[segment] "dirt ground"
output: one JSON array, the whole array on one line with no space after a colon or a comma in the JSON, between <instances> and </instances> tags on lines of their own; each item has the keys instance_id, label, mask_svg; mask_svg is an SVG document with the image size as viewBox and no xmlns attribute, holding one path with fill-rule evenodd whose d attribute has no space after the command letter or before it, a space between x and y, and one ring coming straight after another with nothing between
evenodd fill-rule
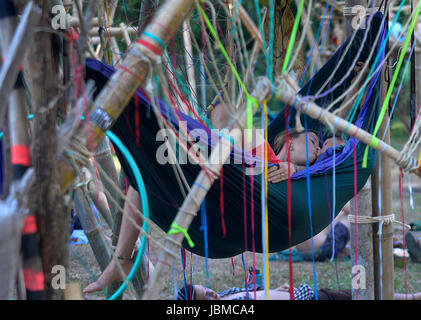
<instances>
[{"instance_id":1,"label":"dirt ground","mask_svg":"<svg viewBox=\"0 0 421 320\"><path fill-rule=\"evenodd\" d=\"M224 290L234 286L244 286L246 274L242 255L227 259L208 259L208 274L206 270L206 259L186 252L186 267L183 274L181 259L177 259L174 270L170 268L164 278L164 289L158 299L174 299L174 272L176 277L176 284L179 289L183 284L184 276L187 282L200 283L205 285L209 283L211 288L217 291ZM327 287L333 289L351 289L351 261L342 259L331 262L303 262L294 262L292 270L290 270L287 261L278 261L270 262L270 287L274 288L288 282L290 273L292 272L295 287L304 282L314 287ZM69 280L80 282L82 289L95 278L100 275L100 270L89 245L75 245L70 247L70 258L68 272ZM409 292L421 291L421 263L415 263L407 258L406 263L406 277L404 268L395 263L395 292L405 292L405 286ZM410 201L407 176L403 182L404 221L407 223L421 220L421 181L412 175L412 187L414 206L414 211L410 206ZM393 172L393 211L397 220L401 221L401 203L399 195L399 171L394 167ZM247 267L253 266L262 271L262 254L249 252L244 255L244 262ZM161 249L154 241L150 241L148 257L152 262L156 262ZM152 239L162 243L165 235L162 231L152 227L151 231ZM107 299L103 291L98 293L83 295L83 298L88 300ZM401 226L397 224L394 227L394 235L399 239L403 240L403 231ZM130 290L126 290L123 299L135 299L136 297ZM419 231L416 235L421 236Z\"/></svg>"}]
</instances>

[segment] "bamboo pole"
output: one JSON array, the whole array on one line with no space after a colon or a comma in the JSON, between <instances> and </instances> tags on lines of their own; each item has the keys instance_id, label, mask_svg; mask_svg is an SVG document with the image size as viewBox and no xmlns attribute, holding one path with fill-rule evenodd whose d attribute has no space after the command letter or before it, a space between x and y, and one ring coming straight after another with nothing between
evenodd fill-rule
<instances>
[{"instance_id":1,"label":"bamboo pole","mask_svg":"<svg viewBox=\"0 0 421 320\"><path fill-rule=\"evenodd\" d=\"M105 240L102 236L98 222L93 214L91 207L82 190L76 189L74 193L74 202L76 211L81 223L83 229L88 239L93 252L96 259L100 268L103 272L111 260L112 254Z\"/></svg>"},{"instance_id":2,"label":"bamboo pole","mask_svg":"<svg viewBox=\"0 0 421 320\"><path fill-rule=\"evenodd\" d=\"M374 300L375 295L374 284L373 249L373 226L370 224L358 224L355 220L351 225L351 255L353 284L352 295L352 300ZM363 189L358 194L355 198L351 200L351 213L360 217L372 217L373 213L372 208L372 191L370 182L367 182ZM352 22L357 13L351 10L351 15L344 10L344 14L348 28L344 31L347 38L355 31ZM358 5L366 7L366 1L356 0L346 0L344 8ZM357 201L357 207L355 207L355 201Z\"/></svg>"},{"instance_id":3,"label":"bamboo pole","mask_svg":"<svg viewBox=\"0 0 421 320\"><path fill-rule=\"evenodd\" d=\"M379 224L374 225L374 258L376 270L375 285L375 293L376 299L390 300L394 300L394 268L393 245L393 224L382 224L382 234L380 239L378 234ZM381 189L381 213L378 209L373 212L373 216L386 216L392 214L391 167L391 162L389 158L384 156L384 153L381 153L381 163L377 160L377 172L382 174L380 183ZM380 127L379 136L384 138L385 143L390 144L390 128L387 124L389 119L389 110L386 110L383 121ZM388 88L388 83L385 81L388 63L387 62L382 71L382 82L381 101L384 101ZM380 265L382 265L382 274L380 274ZM381 164L381 171L378 169ZM380 250L380 242L381 240L381 253Z\"/></svg>"},{"instance_id":4,"label":"bamboo pole","mask_svg":"<svg viewBox=\"0 0 421 320\"><path fill-rule=\"evenodd\" d=\"M138 87L142 85L147 77L151 66L151 61L158 57L141 43L136 43L131 46L121 65L132 71L128 72L120 68L114 73L107 84L98 95L95 101L95 105L98 106L91 114L91 118L101 120L101 122L95 121L86 122L76 131L75 135L79 137L85 146L96 146L99 141L103 138L104 134L112 125L123 111ZM146 30L167 44L174 34L168 30L178 30L182 23L190 13L194 4L194 0L175 0L165 2L160 8ZM73 167L67 163L64 154L60 157L59 166L61 174L61 187L62 193L66 191L75 177L75 173ZM139 40L147 42L162 50L160 43L144 34L142 34ZM151 58L146 58L145 53L151 55Z\"/></svg>"},{"instance_id":5,"label":"bamboo pole","mask_svg":"<svg viewBox=\"0 0 421 320\"><path fill-rule=\"evenodd\" d=\"M374 282L373 249L373 241L366 241L373 238L373 227L371 223L364 224L356 223L354 219L350 219L351 225L350 232L351 250L352 273L353 277L352 296L353 300L374 300ZM351 209L350 218L354 218L355 213L360 217L372 217L371 186L369 180L357 196L357 207L355 207L355 201L351 199L350 204ZM355 258L355 253L357 253L357 261ZM355 246L357 246L357 251L355 251ZM357 243L355 243L355 239L357 239Z\"/></svg>"},{"instance_id":6,"label":"bamboo pole","mask_svg":"<svg viewBox=\"0 0 421 320\"><path fill-rule=\"evenodd\" d=\"M131 41L128 30L129 30L125 24L124 23L120 23L120 27L122 30L123 37L126 43L127 47L131 45Z\"/></svg>"},{"instance_id":7,"label":"bamboo pole","mask_svg":"<svg viewBox=\"0 0 421 320\"><path fill-rule=\"evenodd\" d=\"M231 137L235 143L228 146L223 141L218 143L211 153L208 167L202 169L198 176L189 193L179 210L174 220L175 224L186 230L188 229L206 195L216 178L213 174L209 176L209 172L213 172L218 173L230 155L233 145L241 139L242 135L242 130L246 123L246 117L247 115L245 105L236 112L235 120L229 128ZM178 250L184 238L184 233L175 233L166 237L164 244L166 250L162 250L146 291L142 298L146 300L152 300L157 298L163 287L162 275L166 270L174 257L172 253ZM259 78L253 95L261 102L266 99L270 99L272 85L267 78ZM253 108L254 113L258 108Z\"/></svg>"},{"instance_id":8,"label":"bamboo pole","mask_svg":"<svg viewBox=\"0 0 421 320\"><path fill-rule=\"evenodd\" d=\"M103 33L108 34L112 37L119 36L124 36L125 31L128 35L136 35L138 29L134 28L127 28L125 29L121 27L103 27L102 30ZM89 31L88 35L91 37L98 36L99 32L99 28L91 28Z\"/></svg>"}]
</instances>

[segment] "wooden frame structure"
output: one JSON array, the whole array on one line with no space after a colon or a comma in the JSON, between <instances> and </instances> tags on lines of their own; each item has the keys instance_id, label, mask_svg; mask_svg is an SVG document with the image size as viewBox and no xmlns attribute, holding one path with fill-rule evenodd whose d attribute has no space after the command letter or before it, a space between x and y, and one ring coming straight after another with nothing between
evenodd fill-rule
<instances>
[{"instance_id":1,"label":"wooden frame structure","mask_svg":"<svg viewBox=\"0 0 421 320\"><path fill-rule=\"evenodd\" d=\"M120 65L124 68L119 68L97 97L90 105L90 117L92 121L81 124L72 135L71 139L75 138L87 147L97 146L103 141L105 132L110 128L120 115L139 86L143 86L148 79L153 65L161 63L161 55L165 49L165 45L170 41L174 33L169 31L179 29L190 14L196 4L195 0L172 0L164 2L152 20L135 42L131 41L129 35L137 34L138 30L134 29L127 29L123 24L118 28L108 28L111 36L121 35L130 47L125 57L121 60ZM217 178L217 174L213 174L209 180L209 172L218 173L221 167L217 165L210 165L201 171L196 180L197 184L193 186L180 209L174 221L183 229L187 229L206 195L206 191L197 185L203 186L208 189ZM147 299L156 299L162 287L161 275L172 258L170 253L179 247L184 238L182 232L166 237L165 242L169 250L163 251L151 279L150 284L142 298ZM342 131L346 129L346 134L354 135L365 144L370 144L373 140L372 136L342 119L322 110L315 103L310 103L304 112L311 117L330 123L337 123L337 129ZM399 152L389 145L388 140L384 142L379 140L376 149L382 151L382 178L385 185L382 189L382 196L383 202L381 215L387 215L391 209L390 197L390 190L387 186L390 182L390 162L388 158L397 161L399 157ZM66 192L76 177L75 169L66 159L66 155L63 151L59 156L59 168L62 193ZM282 101L287 103L295 98L297 90L291 80L286 75L282 84L282 90L279 97ZM17 77L16 64L14 69L12 64L9 68L3 67L0 76L0 96L6 96L9 89L7 79L12 79L15 71ZM254 95L261 102L270 96L270 84L265 79L261 79L256 86ZM382 271L388 274L388 280L382 282L389 285L383 285L383 297L386 299L393 295L393 255L392 258L392 271ZM245 126L246 120L245 106L238 109L234 123L241 126ZM216 151L211 154L211 158L224 159L228 156L231 150L224 148L215 148ZM382 240L389 242L382 245L385 252L390 249L389 244L391 237L386 237ZM76 26L81 23L76 19L71 19L70 26ZM95 36L97 31L91 30L88 35ZM255 37L256 42L261 46L261 39ZM93 18L92 26L99 22ZM419 170L412 171L419 176ZM383 230L386 234L391 230ZM19 55L15 55L18 62ZM233 139L240 139L239 135ZM218 161L210 161L211 164Z\"/></svg>"}]
</instances>

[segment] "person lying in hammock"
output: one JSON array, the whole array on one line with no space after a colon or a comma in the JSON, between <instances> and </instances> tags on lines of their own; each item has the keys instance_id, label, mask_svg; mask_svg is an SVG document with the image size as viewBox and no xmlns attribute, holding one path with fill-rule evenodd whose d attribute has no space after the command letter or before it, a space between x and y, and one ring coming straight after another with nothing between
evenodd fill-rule
<instances>
[{"instance_id":1,"label":"person lying in hammock","mask_svg":"<svg viewBox=\"0 0 421 320\"><path fill-rule=\"evenodd\" d=\"M132 258L133 250L139 234L138 230L130 220L133 219L138 225L142 224L138 215L131 208L126 200L121 226L120 233L115 252L115 256L117 257L120 267L114 258L110 263L98 279L98 280L88 285L83 292L88 293L101 290L106 287L111 283L122 279L121 267L127 276L133 265L134 259ZM297 161L297 167L301 166L306 161L304 156L306 148L306 132L299 133L295 130L291 130L290 141L290 148L291 160ZM329 147L333 146L333 138L328 138L320 149L318 136L313 132L309 132L308 135L312 142L309 144L310 152L314 157L315 161L319 155L326 151ZM287 179L287 169L286 165L279 168L275 166L268 170L271 183L277 183ZM132 203L136 208L141 208L140 198L138 193L133 187L129 186L127 195L128 201ZM277 148L279 149L278 157L282 158L285 153L285 145L284 132L278 136ZM337 137L335 145L342 143Z\"/></svg>"},{"instance_id":2,"label":"person lying in hammock","mask_svg":"<svg viewBox=\"0 0 421 320\"><path fill-rule=\"evenodd\" d=\"M115 255L120 265L113 259L98 279L98 280L88 285L83 291L86 293L98 291L106 287L111 283L122 279L121 268L127 276L133 265L133 250L139 234L138 229L132 224L132 218L138 226L142 225L139 215L134 212L126 200L120 231L120 234L115 251ZM322 151L327 151L327 147L332 140L327 140L326 147L321 148L318 134L312 131L302 132L292 129L289 133L290 163L290 173L291 175L306 167L306 151L308 147L309 162L310 166L322 153ZM280 132L276 138L274 150L268 147L269 153L268 159L277 165L268 169L268 181L275 184L288 179L288 168L286 144L286 132ZM227 108L221 108L220 104L215 109L210 116L211 123L214 128L224 128L228 125L229 113ZM126 196L130 202L137 208L141 208L141 203L139 193L130 185ZM250 146L252 152L258 155L258 150L261 149L259 145L265 143L263 139L257 142L257 147ZM358 62L354 70L357 74L362 70L364 65L362 62ZM308 140L308 146L306 146Z\"/></svg>"},{"instance_id":3,"label":"person lying in hammock","mask_svg":"<svg viewBox=\"0 0 421 320\"><path fill-rule=\"evenodd\" d=\"M201 285L186 285L178 291L176 300L266 300L266 294L263 287L258 286L256 289L256 299L255 299L254 286L250 285L247 289L234 287L230 289L218 293L213 290ZM317 290L317 300L352 300L352 290L333 290L325 288ZM294 288L294 300L315 300L315 294L314 289L303 282L298 288ZM285 284L277 288L269 290L269 300L290 300L289 284ZM394 300L421 300L421 292L411 294L407 294L394 293Z\"/></svg>"}]
</instances>

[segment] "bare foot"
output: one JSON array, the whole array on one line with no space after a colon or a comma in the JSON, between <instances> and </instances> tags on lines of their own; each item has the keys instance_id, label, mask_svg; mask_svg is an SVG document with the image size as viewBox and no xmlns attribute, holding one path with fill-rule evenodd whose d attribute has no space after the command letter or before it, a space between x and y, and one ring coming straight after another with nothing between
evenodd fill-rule
<instances>
[{"instance_id":1,"label":"bare foot","mask_svg":"<svg viewBox=\"0 0 421 320\"><path fill-rule=\"evenodd\" d=\"M104 289L110 284L115 281L123 280L123 276L121 270L117 264L116 260L114 258L100 276L97 281L89 284L83 291L83 293L89 293L99 291ZM133 262L128 260L118 260L118 264L119 263L126 276L127 276L133 266Z\"/></svg>"}]
</instances>

